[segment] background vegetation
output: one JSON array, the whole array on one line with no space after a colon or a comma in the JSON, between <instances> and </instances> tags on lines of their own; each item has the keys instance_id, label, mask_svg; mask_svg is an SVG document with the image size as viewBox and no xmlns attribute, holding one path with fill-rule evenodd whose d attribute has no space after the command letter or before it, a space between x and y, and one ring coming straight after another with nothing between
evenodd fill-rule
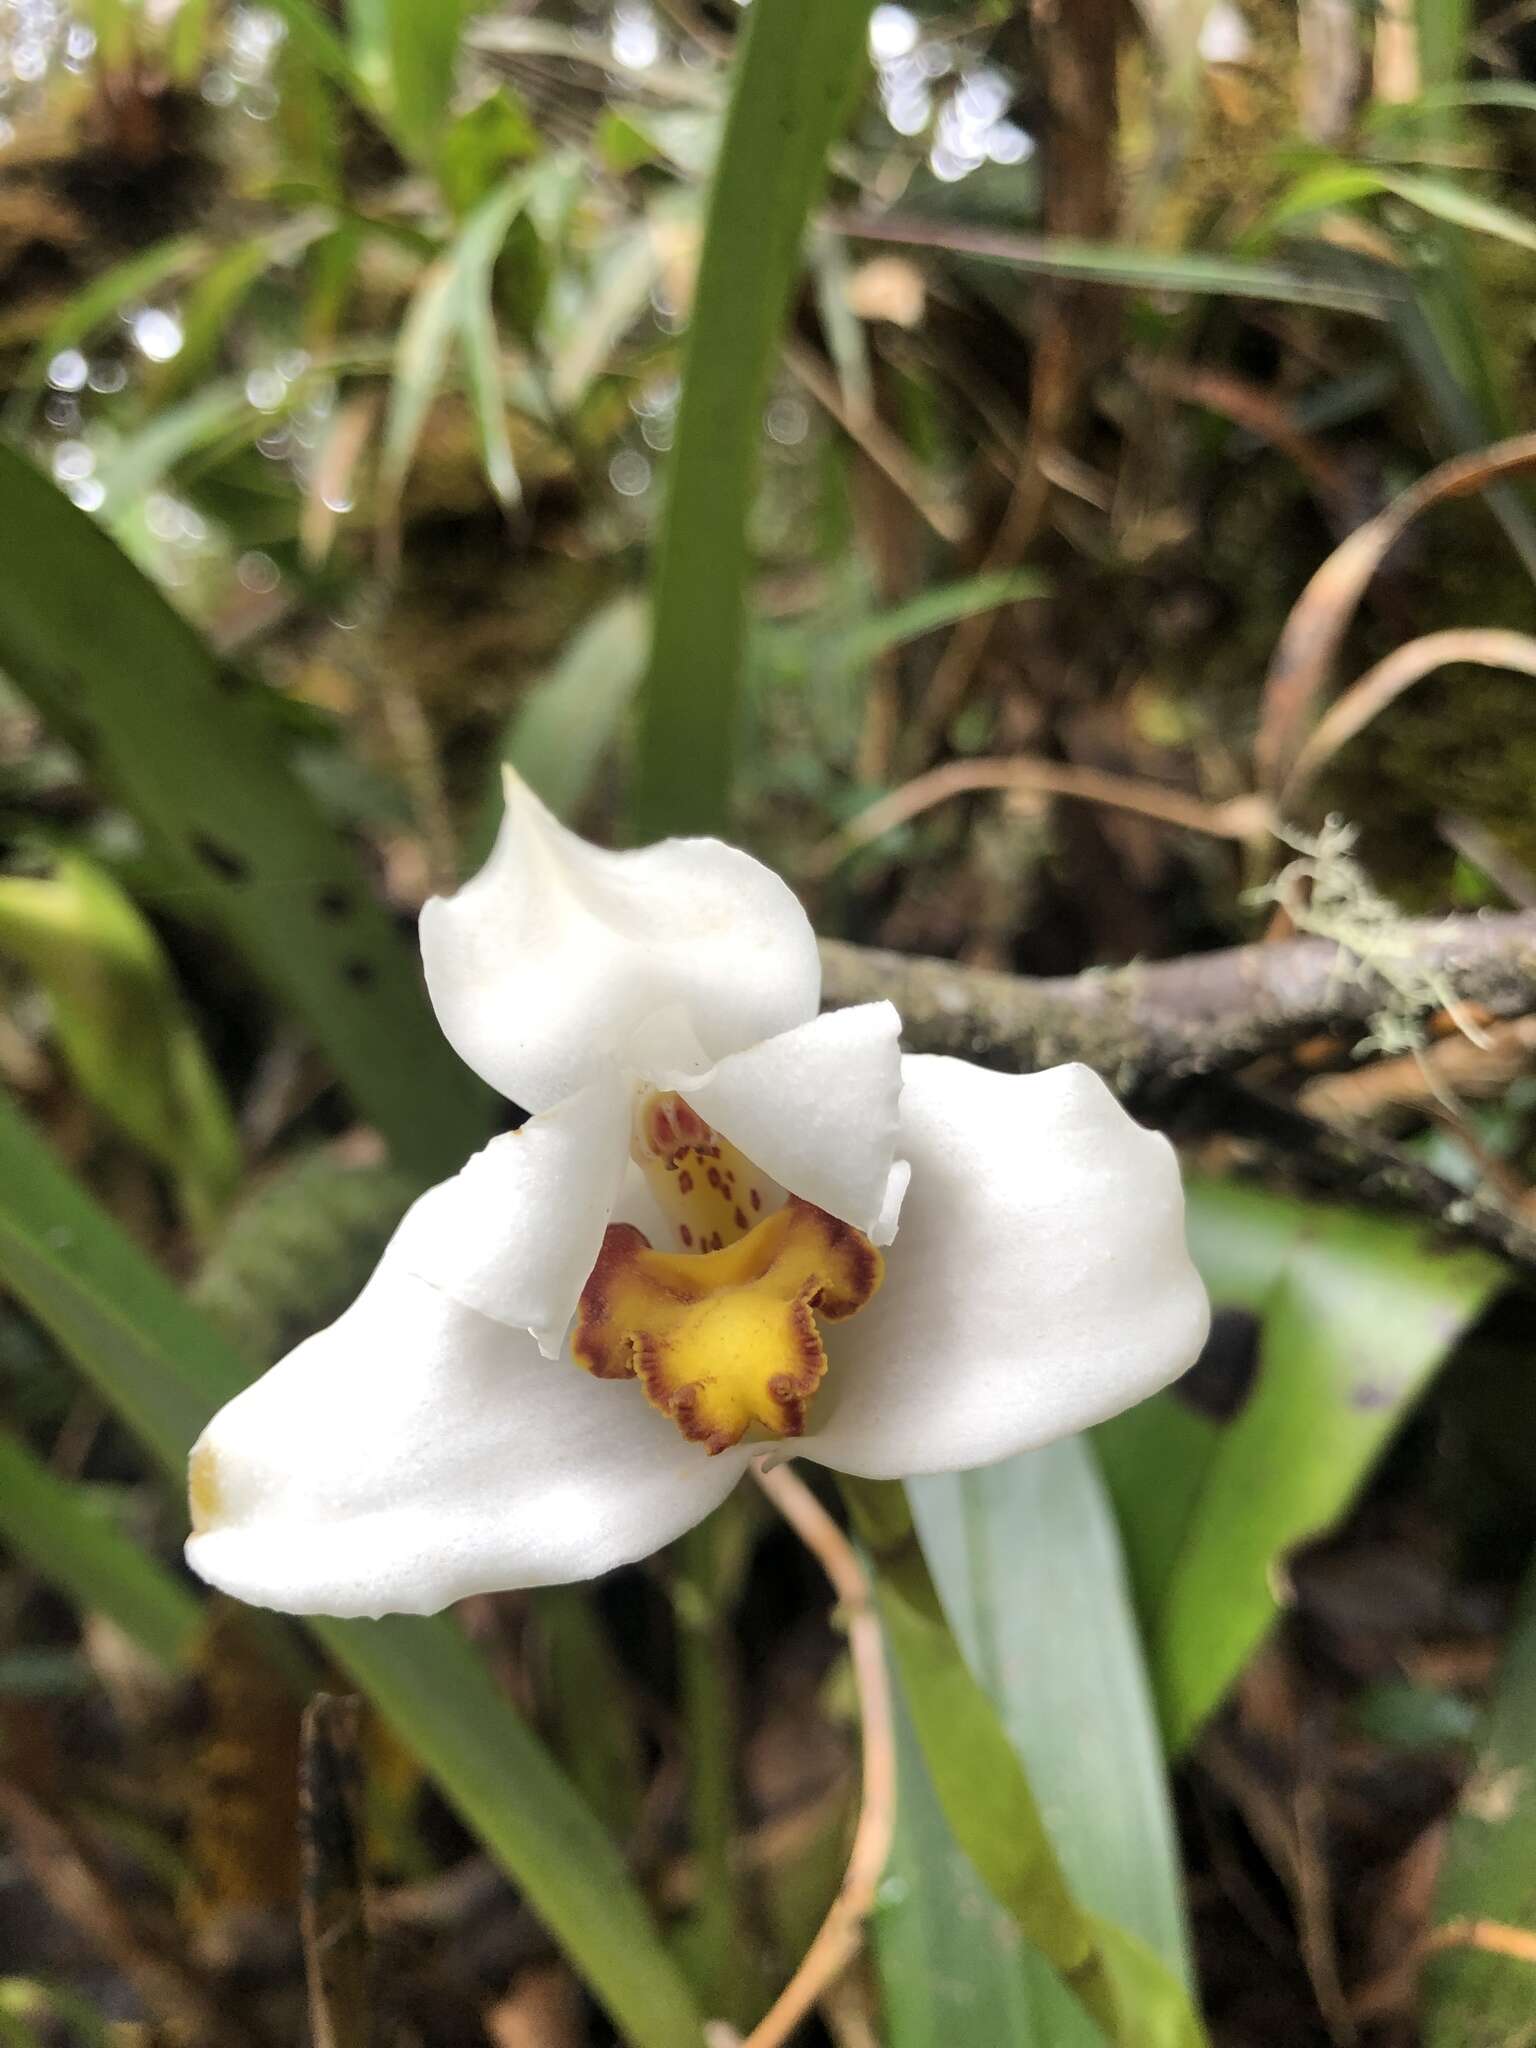
<instances>
[{"instance_id":1,"label":"background vegetation","mask_svg":"<svg viewBox=\"0 0 1536 2048\"><path fill-rule=\"evenodd\" d=\"M0 2042L257 2047L314 2040L566 2048L611 2041L901 2048L1136 2042L1487 2048L1530 2039L1536 1998L1536 1513L1529 1294L1536 1269L1536 517L1524 474L1536 464L1536 22L1506 0L984 0L964 6L713 0L477 7L460 0L0 0L0 1073ZM415 1188L457 1165L497 1114L435 1035L409 943L414 912L482 857L502 758L596 838L726 830L792 879L826 935L831 995L895 994L916 1042L1019 1066L1084 1056L1185 1149L1195 1250L1220 1311L1209 1352L1184 1384L1083 1442L909 1493L970 1684L875 1501L859 1510L900 1677L894 1730L875 1721L857 1565L836 1625L816 1562L751 1488L673 1554L596 1586L468 1602L452 1619L292 1629L207 1599L178 1566L184 1449L218 1400L350 1299ZM859 1806L863 1700L863 1953L761 2025L837 1892Z\"/></svg>"}]
</instances>

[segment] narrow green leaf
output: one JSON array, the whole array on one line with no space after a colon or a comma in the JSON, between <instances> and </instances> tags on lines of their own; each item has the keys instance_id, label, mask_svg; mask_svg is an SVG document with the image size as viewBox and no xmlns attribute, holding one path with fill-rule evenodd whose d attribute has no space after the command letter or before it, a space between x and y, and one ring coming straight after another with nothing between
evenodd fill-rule
<instances>
[{"instance_id":1,"label":"narrow green leaf","mask_svg":"<svg viewBox=\"0 0 1536 2048\"><path fill-rule=\"evenodd\" d=\"M686 2048L700 2041L701 2022L619 1855L586 1806L504 1698L461 1633L447 1620L396 1617L378 1622L314 1622L311 1629L365 1686L380 1710L524 1894L637 2048ZM4 1096L0 1096L0 1277L50 1331L179 1483L188 1449L210 1412L249 1377L243 1362L61 1168Z\"/></svg>"},{"instance_id":2,"label":"narrow green leaf","mask_svg":"<svg viewBox=\"0 0 1536 2048\"><path fill-rule=\"evenodd\" d=\"M1529 1568L1506 1646L1486 1731L1450 1829L1434 1902L1434 1924L1483 1920L1515 1927L1536 1939L1536 1727L1536 1568ZM1533 2008L1532 1961L1468 1945L1441 1948L1427 1960L1421 1991L1425 2048L1511 2048L1530 2037Z\"/></svg>"},{"instance_id":3,"label":"narrow green leaf","mask_svg":"<svg viewBox=\"0 0 1536 2048\"><path fill-rule=\"evenodd\" d=\"M1501 1268L1481 1253L1440 1249L1417 1226L1226 1184L1195 1181L1188 1186L1190 1244L1216 1304L1246 1310L1260 1320L1256 1379L1233 1421L1175 1423L1164 1411L1181 1397L1171 1393L1096 1432L1141 1592L1165 1737L1171 1749L1181 1749L1220 1699L1274 1618L1276 1571L1287 1552L1335 1521L1457 1337L1501 1285Z\"/></svg>"},{"instance_id":4,"label":"narrow green leaf","mask_svg":"<svg viewBox=\"0 0 1536 2048\"><path fill-rule=\"evenodd\" d=\"M642 597L627 592L600 608L577 632L552 669L530 687L508 728L503 755L558 816L568 819L578 806L634 695L645 662L647 609ZM493 796L498 816L501 802L499 786Z\"/></svg>"},{"instance_id":5,"label":"narrow green leaf","mask_svg":"<svg viewBox=\"0 0 1536 2048\"><path fill-rule=\"evenodd\" d=\"M955 2044L1008 2044L1008 2048L1101 2048L1103 2037L1051 1972L1041 1969L1014 1921L989 1893L951 1831L930 1779L909 1711L897 1703L898 1801L892 1852L878 1891L872 1930L884 2018L883 2048L955 2048Z\"/></svg>"},{"instance_id":6,"label":"narrow green leaf","mask_svg":"<svg viewBox=\"0 0 1536 2048\"><path fill-rule=\"evenodd\" d=\"M1472 192L1449 177L1395 172L1358 164L1328 164L1301 178L1267 215L1263 226L1271 229L1315 213L1371 197L1394 196L1436 219L1506 240L1519 247L1536 252L1536 221Z\"/></svg>"},{"instance_id":7,"label":"narrow green leaf","mask_svg":"<svg viewBox=\"0 0 1536 2048\"><path fill-rule=\"evenodd\" d=\"M312 0L271 0L273 11L280 16L286 27L288 43L324 76L343 89L357 106L367 109L371 104L371 95L354 62L345 42L322 8Z\"/></svg>"},{"instance_id":8,"label":"narrow green leaf","mask_svg":"<svg viewBox=\"0 0 1536 2048\"><path fill-rule=\"evenodd\" d=\"M254 415L241 380L232 377L208 382L187 397L149 414L144 423L114 446L99 466L98 475L105 491L100 517L111 526L142 507L144 500L184 459L255 437Z\"/></svg>"},{"instance_id":9,"label":"narrow green leaf","mask_svg":"<svg viewBox=\"0 0 1536 2048\"><path fill-rule=\"evenodd\" d=\"M109 872L77 851L60 855L50 878L0 876L0 953L22 962L49 993L58 1045L84 1092L131 1138L172 1171L193 1229L206 1233L233 1192L242 1168L242 1150L234 1119L155 932Z\"/></svg>"},{"instance_id":10,"label":"narrow green leaf","mask_svg":"<svg viewBox=\"0 0 1536 2048\"><path fill-rule=\"evenodd\" d=\"M261 692L216 657L101 529L16 453L0 446L0 664L135 815L178 883L177 910L219 924L265 982L301 1015L364 1113L380 1126L401 1162L431 1176L457 1165L483 1137L489 1120L484 1095L440 1039L406 948L374 901L360 864L332 831L284 760L281 730Z\"/></svg>"},{"instance_id":11,"label":"narrow green leaf","mask_svg":"<svg viewBox=\"0 0 1536 2048\"><path fill-rule=\"evenodd\" d=\"M1329 271L1306 272L1277 265L1201 252L1162 253L1061 238L1023 235L1003 229L958 226L917 216L887 217L840 216L834 224L852 240L870 240L937 249L957 258L999 265L1025 273L1096 282L1134 289L1312 305L1378 318L1385 316L1395 292L1391 281Z\"/></svg>"},{"instance_id":12,"label":"narrow green leaf","mask_svg":"<svg viewBox=\"0 0 1536 2048\"><path fill-rule=\"evenodd\" d=\"M1187 1991L1190 1975L1177 1854L1159 1737L1112 1512L1087 1444L1071 1440L978 1473L915 1481L908 1488L926 1556L967 1660L983 1684L1053 1826L1064 1869L1078 1899L1146 1944L1148 1968L1135 2007L1145 2041L1191 2039ZM1049 2043L1054 2048L1094 2048L1099 2031L983 1893L974 1868L950 1836L926 1775L912 1757L910 1730L901 1788L916 1810L903 1816L891 1873L899 1899L876 1927L894 2048L936 2048L956 2038Z\"/></svg>"},{"instance_id":13,"label":"narrow green leaf","mask_svg":"<svg viewBox=\"0 0 1536 2048\"><path fill-rule=\"evenodd\" d=\"M1032 570L992 571L952 583L936 586L855 626L834 641L831 658L840 667L857 671L884 653L945 625L1007 605L1044 596L1049 588L1044 578Z\"/></svg>"},{"instance_id":14,"label":"narrow green leaf","mask_svg":"<svg viewBox=\"0 0 1536 2048\"><path fill-rule=\"evenodd\" d=\"M353 65L404 153L424 167L432 164L453 85L462 28L473 0L435 0L428 6L417 0L347 0L346 11Z\"/></svg>"},{"instance_id":15,"label":"narrow green leaf","mask_svg":"<svg viewBox=\"0 0 1536 2048\"><path fill-rule=\"evenodd\" d=\"M599 374L607 367L614 349L642 314L665 265L670 238L697 217L698 201L694 191L670 191L651 205L643 222L617 236L595 265L592 276L581 291L555 295L541 324L540 343L547 357L550 398L557 409L567 413L579 406Z\"/></svg>"},{"instance_id":16,"label":"narrow green leaf","mask_svg":"<svg viewBox=\"0 0 1536 2048\"><path fill-rule=\"evenodd\" d=\"M174 83L183 86L194 86L208 46L213 0L181 0L170 22L166 37L167 68Z\"/></svg>"},{"instance_id":17,"label":"narrow green leaf","mask_svg":"<svg viewBox=\"0 0 1536 2048\"><path fill-rule=\"evenodd\" d=\"M1058 1818L1052 1833L1070 1884L1087 1906L1139 1936L1186 1985L1191 1976L1176 1845L1160 1739L1128 1590L1115 1519L1091 1450L1083 1440L1069 1440L980 1471L914 1481L908 1490L925 1554L968 1662L988 1692L1045 1808Z\"/></svg>"},{"instance_id":18,"label":"narrow green leaf","mask_svg":"<svg viewBox=\"0 0 1536 2048\"><path fill-rule=\"evenodd\" d=\"M855 0L759 0L749 14L713 185L685 357L682 392L654 581L653 641L643 697L634 823L639 837L719 829L726 819L739 720L749 566L748 529L766 391L799 262L806 217L821 188L826 157L864 72L867 10Z\"/></svg>"},{"instance_id":19,"label":"narrow green leaf","mask_svg":"<svg viewBox=\"0 0 1536 2048\"><path fill-rule=\"evenodd\" d=\"M414 295L400 332L384 434L379 486L387 504L397 504L431 405L442 387L456 336L463 354L488 474L502 502L511 502L518 490L506 420L499 347L490 300L493 265L515 218L529 202L539 180L553 175L558 159L504 178L471 212L447 250L431 265Z\"/></svg>"},{"instance_id":20,"label":"narrow green leaf","mask_svg":"<svg viewBox=\"0 0 1536 2048\"><path fill-rule=\"evenodd\" d=\"M1138 1936L1085 1906L1069 1885L1027 1770L983 1686L965 1660L934 1586L901 1488L896 1485L843 1478L843 1492L876 1569L878 1598L888 1642L939 1803L952 1830L984 1882L1088 2015L1119 2048L1204 2048L1204 2032L1178 1982Z\"/></svg>"},{"instance_id":21,"label":"narrow green leaf","mask_svg":"<svg viewBox=\"0 0 1536 2048\"><path fill-rule=\"evenodd\" d=\"M1495 408L1488 403L1489 363L1480 335L1476 341L1476 360L1457 366L1441 330L1441 303L1447 294L1438 288L1406 296L1394 306L1391 319L1395 339L1437 416L1448 453L1471 453L1499 437ZM1536 526L1526 494L1506 483L1487 490L1486 500L1528 575L1536 581ZM1448 251L1456 270L1462 269L1455 246ZM1464 337L1468 323L1460 316L1454 324Z\"/></svg>"},{"instance_id":22,"label":"narrow green leaf","mask_svg":"<svg viewBox=\"0 0 1536 2048\"><path fill-rule=\"evenodd\" d=\"M1465 84L1437 86L1423 91L1416 100L1399 103L1376 103L1368 114L1368 126L1377 131L1403 124L1433 121L1447 112L1484 108L1536 112L1536 84L1520 80L1498 79Z\"/></svg>"},{"instance_id":23,"label":"narrow green leaf","mask_svg":"<svg viewBox=\"0 0 1536 2048\"><path fill-rule=\"evenodd\" d=\"M29 417L33 398L45 381L48 367L58 353L85 342L99 326L114 318L123 308L192 269L206 253L206 245L198 237L182 235L156 243L96 275L65 303L48 327L18 375L6 411L6 426L12 431L21 431Z\"/></svg>"},{"instance_id":24,"label":"narrow green leaf","mask_svg":"<svg viewBox=\"0 0 1536 2048\"><path fill-rule=\"evenodd\" d=\"M197 1597L153 1558L130 1541L90 1488L64 1481L43 1464L19 1438L0 1428L0 1534L16 1553L27 1557L45 1578L68 1594L80 1611L105 1615L167 1671L181 1664L200 1628L201 1612Z\"/></svg>"}]
</instances>

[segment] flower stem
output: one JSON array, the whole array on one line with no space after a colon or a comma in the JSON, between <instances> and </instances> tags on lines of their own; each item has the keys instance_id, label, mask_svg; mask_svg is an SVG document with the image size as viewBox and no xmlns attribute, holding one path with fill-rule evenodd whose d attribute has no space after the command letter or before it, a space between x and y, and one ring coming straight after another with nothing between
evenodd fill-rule
<instances>
[{"instance_id":1,"label":"flower stem","mask_svg":"<svg viewBox=\"0 0 1536 2048\"><path fill-rule=\"evenodd\" d=\"M717 2017L744 2022L755 2008L759 1997L750 1960L754 1948L735 1848L740 1737L736 1679L729 1632L729 1598L741 1549L735 1503L728 1502L679 1541L672 1601L677 1621L681 1699L687 1746L690 1836L696 1875L696 1904L682 1941L682 1958L708 2010Z\"/></svg>"},{"instance_id":2,"label":"flower stem","mask_svg":"<svg viewBox=\"0 0 1536 2048\"><path fill-rule=\"evenodd\" d=\"M953 1833L994 1895L1116 2048L1146 2041L1147 1995L1163 1994L1146 1973L1157 1964L1133 1937L1094 1916L1071 1892L1022 1763L956 1641L932 1579L902 1485L844 1477L840 1483L856 1534L871 1560L887 1641L937 1795ZM1199 2021L1185 2006L1171 2032L1157 2037L1191 2048L1205 2039Z\"/></svg>"}]
</instances>

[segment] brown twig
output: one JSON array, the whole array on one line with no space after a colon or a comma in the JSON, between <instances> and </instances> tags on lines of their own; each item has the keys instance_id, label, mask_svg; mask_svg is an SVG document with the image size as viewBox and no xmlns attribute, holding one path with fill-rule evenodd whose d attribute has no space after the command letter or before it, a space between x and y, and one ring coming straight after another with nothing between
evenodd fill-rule
<instances>
[{"instance_id":1,"label":"brown twig","mask_svg":"<svg viewBox=\"0 0 1536 2048\"><path fill-rule=\"evenodd\" d=\"M1536 676L1536 637L1508 630L1459 628L1423 635L1395 649L1356 680L1330 706L1298 750L1278 801L1282 812L1293 812L1328 761L1408 688L1437 669L1461 662Z\"/></svg>"},{"instance_id":2,"label":"brown twig","mask_svg":"<svg viewBox=\"0 0 1536 2048\"><path fill-rule=\"evenodd\" d=\"M746 2038L743 2048L779 2048L854 1959L890 1850L897 1806L894 1720L884 1646L869 1581L852 1543L788 1465L771 1468L761 1459L751 1467L759 1486L826 1572L845 1618L858 1693L862 1748L861 1807L843 1883L811 1945L771 2009Z\"/></svg>"},{"instance_id":3,"label":"brown twig","mask_svg":"<svg viewBox=\"0 0 1536 2048\"><path fill-rule=\"evenodd\" d=\"M301 1834L303 1854L302 1934L313 2048L367 2048L371 2037L365 1864L360 1825L359 1699L319 1693L311 1699L304 1713L301 1773Z\"/></svg>"},{"instance_id":4,"label":"brown twig","mask_svg":"<svg viewBox=\"0 0 1536 2048\"><path fill-rule=\"evenodd\" d=\"M1240 797L1213 805L1183 792L1096 768L1049 761L1030 756L970 758L950 761L916 777L867 807L809 851L803 871L813 879L830 872L850 855L935 806L960 795L989 790L1031 791L1108 805L1184 829L1232 840L1252 839L1267 830L1270 809L1262 798Z\"/></svg>"},{"instance_id":5,"label":"brown twig","mask_svg":"<svg viewBox=\"0 0 1536 2048\"><path fill-rule=\"evenodd\" d=\"M967 523L961 510L927 477L902 440L874 414L856 413L846 404L832 369L810 347L791 339L783 347L784 363L822 409L901 494L938 537L953 545L964 538Z\"/></svg>"},{"instance_id":6,"label":"brown twig","mask_svg":"<svg viewBox=\"0 0 1536 2048\"><path fill-rule=\"evenodd\" d=\"M1453 458L1422 477L1381 512L1348 535L1313 575L1288 616L1275 648L1263 689L1254 753L1261 788L1272 793L1285 785L1298 758L1315 702L1326 685L1339 646L1368 585L1392 547L1422 512L1443 501L1470 496L1536 466L1535 432L1502 441L1476 453Z\"/></svg>"},{"instance_id":7,"label":"brown twig","mask_svg":"<svg viewBox=\"0 0 1536 2048\"><path fill-rule=\"evenodd\" d=\"M1305 1037L1327 1030L1349 1035L1368 1023L1387 997L1381 983L1345 949L1327 938L1302 937L1061 977L1024 977L823 940L824 1001L832 1008L888 997L902 1013L909 1048L951 1054L1010 1071L1029 1071L1078 1059L1120 1082L1235 1070L1260 1054L1288 1050ZM1454 999L1501 1018L1536 1012L1536 912L1515 912L1405 922L1401 930L1411 948L1397 957L1418 966Z\"/></svg>"},{"instance_id":8,"label":"brown twig","mask_svg":"<svg viewBox=\"0 0 1536 2048\"><path fill-rule=\"evenodd\" d=\"M1355 493L1347 469L1318 441L1301 429L1291 408L1266 388L1238 375L1208 367L1144 358L1132 364L1132 375L1146 389L1214 412L1265 441L1284 454L1305 477L1331 518L1347 525Z\"/></svg>"},{"instance_id":9,"label":"brown twig","mask_svg":"<svg viewBox=\"0 0 1536 2048\"><path fill-rule=\"evenodd\" d=\"M1536 1965L1536 1930L1485 1919L1456 1919L1441 1925L1429 1934L1424 1945L1427 1951L1456 1947L1472 1947L1485 1952Z\"/></svg>"}]
</instances>

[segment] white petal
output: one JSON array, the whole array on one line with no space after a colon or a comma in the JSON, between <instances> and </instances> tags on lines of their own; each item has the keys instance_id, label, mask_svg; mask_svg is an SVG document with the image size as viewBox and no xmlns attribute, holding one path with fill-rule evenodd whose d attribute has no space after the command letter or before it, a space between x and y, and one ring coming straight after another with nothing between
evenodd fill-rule
<instances>
[{"instance_id":1,"label":"white petal","mask_svg":"<svg viewBox=\"0 0 1536 2048\"><path fill-rule=\"evenodd\" d=\"M420 934L427 984L441 1027L462 1058L503 1094L533 1110L551 1107L586 1083L648 1013L677 1004L712 1061L807 1020L816 1013L821 977L813 932L794 895L777 876L748 855L710 839L669 839L642 850L614 853L591 846L561 826L523 783L508 775L506 814L494 849L483 870L452 897L432 899L422 911Z\"/></svg>"},{"instance_id":2,"label":"white petal","mask_svg":"<svg viewBox=\"0 0 1536 2048\"><path fill-rule=\"evenodd\" d=\"M1029 1077L1003 1077L946 1057L905 1060L899 1143L912 1162L911 1183L883 1287L868 1307L825 1333L831 1366L812 1410L807 1456L869 1478L907 1476L983 1465L1082 1429L1146 1397L1191 1365L1207 1333L1209 1305L1185 1246L1183 1197L1176 1158L1166 1140L1137 1126L1090 1069L1070 1065Z\"/></svg>"},{"instance_id":3,"label":"white petal","mask_svg":"<svg viewBox=\"0 0 1536 2048\"><path fill-rule=\"evenodd\" d=\"M593 1268L628 1163L629 1095L615 1073L601 1077L559 1106L529 1119L519 1130L496 1137L456 1175L419 1199L403 1221L390 1249L393 1259L464 1306L534 1336L545 1356L557 1357L586 1279Z\"/></svg>"},{"instance_id":4,"label":"white petal","mask_svg":"<svg viewBox=\"0 0 1536 2048\"><path fill-rule=\"evenodd\" d=\"M894 1170L901 1086L900 1019L890 1002L878 1002L830 1013L720 1061L700 1079L681 1073L660 1076L660 1084L682 1092L691 1106L782 1187L868 1233L885 1220L894 1234L902 1176Z\"/></svg>"},{"instance_id":5,"label":"white petal","mask_svg":"<svg viewBox=\"0 0 1536 2048\"><path fill-rule=\"evenodd\" d=\"M710 1458L647 1405L635 1382L597 1382L568 1360L546 1361L527 1336L465 1310L385 1257L360 1297L334 1325L307 1341L214 1417L194 1453L194 1491L214 1496L206 1526L187 1543L188 1562L207 1581L243 1600L283 1611L347 1616L431 1612L472 1593L584 1579L646 1555L700 1521L729 1491L745 1467L745 1450Z\"/></svg>"}]
</instances>

